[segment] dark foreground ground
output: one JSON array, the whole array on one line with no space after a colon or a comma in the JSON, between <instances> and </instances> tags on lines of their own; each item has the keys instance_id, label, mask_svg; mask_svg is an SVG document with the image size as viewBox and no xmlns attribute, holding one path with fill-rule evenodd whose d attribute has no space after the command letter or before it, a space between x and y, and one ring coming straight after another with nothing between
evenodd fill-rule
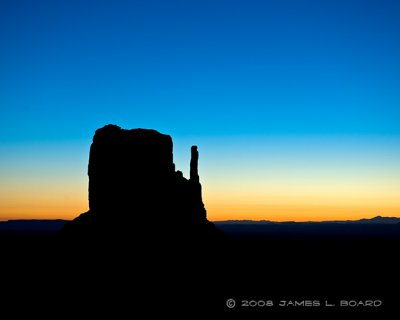
<instances>
[{"instance_id":1,"label":"dark foreground ground","mask_svg":"<svg viewBox=\"0 0 400 320\"><path fill-rule=\"evenodd\" d=\"M217 243L185 243L184 239L168 243L159 239L149 230L147 238L142 234L132 242L108 239L100 243L88 240L84 243L66 241L59 238L55 232L0 232L1 256L1 297L3 312L6 308L16 317L50 316L56 318L61 315L73 317L88 316L103 316L115 318L137 317L144 312L149 316L201 314L235 316L245 319L256 315L266 319L273 314L296 317L302 314L349 314L354 318L374 315L382 319L400 313L399 253L400 237L394 226L369 226L370 230L356 231L336 226L343 229L291 229L286 226L270 226L262 232L238 227L219 226L225 231L225 239Z\"/></svg>"}]
</instances>

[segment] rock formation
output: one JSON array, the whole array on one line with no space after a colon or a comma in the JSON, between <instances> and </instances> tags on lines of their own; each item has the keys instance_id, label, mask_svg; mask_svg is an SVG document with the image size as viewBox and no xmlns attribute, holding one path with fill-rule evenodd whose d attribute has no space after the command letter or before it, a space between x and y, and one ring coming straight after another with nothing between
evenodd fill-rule
<instances>
[{"instance_id":1,"label":"rock formation","mask_svg":"<svg viewBox=\"0 0 400 320\"><path fill-rule=\"evenodd\" d=\"M108 125L96 131L90 151L88 171L89 179L89 211L81 215L66 225L63 230L63 234L68 236L123 237L127 238L141 236L156 235L164 238L184 237L194 239L212 238L218 235L218 231L211 222L206 219L206 212L202 199L202 191L198 173L198 162L199 154L196 146L191 147L190 180L184 178L182 172L176 171L173 159L173 143L171 137L160 133L154 130L140 129L125 130L115 125Z\"/></svg>"}]
</instances>

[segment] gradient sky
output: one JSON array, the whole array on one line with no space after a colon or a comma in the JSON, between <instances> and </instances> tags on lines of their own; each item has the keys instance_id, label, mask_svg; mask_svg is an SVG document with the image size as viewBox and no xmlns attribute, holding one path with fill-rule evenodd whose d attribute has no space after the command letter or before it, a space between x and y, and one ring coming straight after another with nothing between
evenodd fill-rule
<instances>
[{"instance_id":1,"label":"gradient sky","mask_svg":"<svg viewBox=\"0 0 400 320\"><path fill-rule=\"evenodd\" d=\"M175 163L188 177L190 145L197 144L200 152L200 173L209 220L239 219L302 220L352 219L379 215L400 217L400 2L395 0L257 1L248 0L138 1L50 1L1 0L0 5L0 220L22 218L72 218L87 210L87 166L89 147L95 129L112 122L126 128L153 128L173 136Z\"/></svg>"}]
</instances>

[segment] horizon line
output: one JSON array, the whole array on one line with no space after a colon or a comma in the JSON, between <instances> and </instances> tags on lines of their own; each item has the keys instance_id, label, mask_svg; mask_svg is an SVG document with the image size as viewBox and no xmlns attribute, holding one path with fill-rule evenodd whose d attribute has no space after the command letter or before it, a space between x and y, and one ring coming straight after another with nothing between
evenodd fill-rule
<instances>
[{"instance_id":1,"label":"horizon line","mask_svg":"<svg viewBox=\"0 0 400 320\"><path fill-rule=\"evenodd\" d=\"M354 222L364 220L371 220L376 218L389 219L400 219L400 216L386 216L376 215L378 216L373 216L369 218L363 218L352 220L348 219L348 220L304 220L300 221L292 220L288 220L280 221L264 219L237 219L215 220L208 220L213 223L234 222L261 222L284 223L309 223L332 222ZM26 218L4 219L4 220L0 218L0 222L19 221L72 221L74 219L67 219L57 218L53 219L37 218Z\"/></svg>"}]
</instances>

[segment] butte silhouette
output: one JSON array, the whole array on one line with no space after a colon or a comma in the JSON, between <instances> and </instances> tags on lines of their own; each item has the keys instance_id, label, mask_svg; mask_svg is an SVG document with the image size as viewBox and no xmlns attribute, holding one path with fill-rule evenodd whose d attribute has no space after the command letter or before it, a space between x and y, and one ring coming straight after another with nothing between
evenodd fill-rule
<instances>
[{"instance_id":1,"label":"butte silhouette","mask_svg":"<svg viewBox=\"0 0 400 320\"><path fill-rule=\"evenodd\" d=\"M88 170L89 182L89 211L84 213L65 225L61 234L68 238L113 239L133 240L145 237L162 239L166 241L176 239L194 241L207 241L221 237L221 233L206 217L206 210L203 203L201 186L198 171L198 164L199 154L196 146L191 146L190 179L186 179L180 171L176 171L173 159L173 143L171 137L153 130L143 129L126 130L111 124L96 130L90 150Z\"/></svg>"}]
</instances>

